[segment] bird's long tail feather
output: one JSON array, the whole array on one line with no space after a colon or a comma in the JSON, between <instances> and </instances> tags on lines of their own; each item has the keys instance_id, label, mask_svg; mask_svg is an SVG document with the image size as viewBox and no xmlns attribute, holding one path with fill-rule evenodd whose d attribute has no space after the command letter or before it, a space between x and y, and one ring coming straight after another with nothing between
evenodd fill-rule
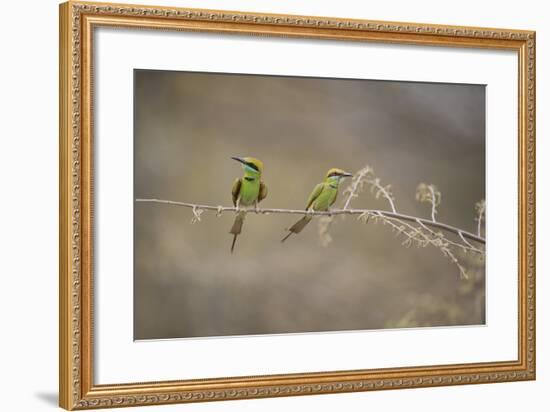
<instances>
[{"instance_id":1,"label":"bird's long tail feather","mask_svg":"<svg viewBox=\"0 0 550 412\"><path fill-rule=\"evenodd\" d=\"M280 241L283 242L289 238L293 233L294 232L290 232Z\"/></svg>"},{"instance_id":2,"label":"bird's long tail feather","mask_svg":"<svg viewBox=\"0 0 550 412\"><path fill-rule=\"evenodd\" d=\"M233 253L237 238L237 236L241 233L243 224L244 223L245 213L243 212L239 212L236 217L232 227L229 233L234 235L231 247L231 253Z\"/></svg>"},{"instance_id":3,"label":"bird's long tail feather","mask_svg":"<svg viewBox=\"0 0 550 412\"><path fill-rule=\"evenodd\" d=\"M237 238L238 235L236 234L234 234L233 240L231 246L231 253L233 253L235 245Z\"/></svg>"},{"instance_id":4,"label":"bird's long tail feather","mask_svg":"<svg viewBox=\"0 0 550 412\"><path fill-rule=\"evenodd\" d=\"M289 233L280 241L283 242L287 239L293 234L297 234L301 232L307 225L312 219L312 217L310 216L304 216L288 229Z\"/></svg>"}]
</instances>

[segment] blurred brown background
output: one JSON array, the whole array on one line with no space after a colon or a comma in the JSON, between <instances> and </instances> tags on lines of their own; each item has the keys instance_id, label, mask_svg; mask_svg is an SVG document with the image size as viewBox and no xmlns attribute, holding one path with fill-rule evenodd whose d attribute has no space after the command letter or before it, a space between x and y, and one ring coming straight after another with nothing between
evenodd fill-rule
<instances>
[{"instance_id":1,"label":"blurred brown background","mask_svg":"<svg viewBox=\"0 0 550 412\"><path fill-rule=\"evenodd\" d=\"M434 183L442 193L438 220L475 232L474 204L485 196L485 86L358 80L325 79L135 70L135 130L134 181L136 198L156 198L215 205L230 205L232 181L242 174L241 166L229 156L255 156L265 162L264 180L270 192L262 207L303 208L311 190L331 166L354 172L369 164L384 183L392 185L398 211L429 218L430 205L416 202L414 193L419 182ZM460 279L458 269L436 249L401 247L402 240L380 223L359 224L354 218L337 219L330 230L334 240L327 248L321 245L315 222L282 245L279 241L298 216L282 215L248 215L234 255L230 255L230 227L235 215L204 212L201 223L191 224L192 210L175 206L134 203L135 234L134 335L136 339L189 337L478 324L485 323L484 263L459 255L470 274L470 280ZM387 208L386 204L365 190L352 207Z\"/></svg>"}]
</instances>

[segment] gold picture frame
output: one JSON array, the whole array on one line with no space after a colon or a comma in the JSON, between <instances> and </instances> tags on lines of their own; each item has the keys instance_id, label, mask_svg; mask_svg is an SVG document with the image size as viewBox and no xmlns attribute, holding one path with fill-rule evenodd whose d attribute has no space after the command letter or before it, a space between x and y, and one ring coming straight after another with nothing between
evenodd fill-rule
<instances>
[{"instance_id":1,"label":"gold picture frame","mask_svg":"<svg viewBox=\"0 0 550 412\"><path fill-rule=\"evenodd\" d=\"M513 381L535 379L535 32L531 31L375 21L174 8L71 1L60 5L60 319L60 356L59 405L67 410L82 409L285 396ZM108 26L171 30L232 33L317 39L330 39L454 47L511 50L517 53L518 59L519 231L518 359L514 361L324 372L125 384L95 385L93 378L93 224L93 177L92 54L94 28Z\"/></svg>"}]
</instances>

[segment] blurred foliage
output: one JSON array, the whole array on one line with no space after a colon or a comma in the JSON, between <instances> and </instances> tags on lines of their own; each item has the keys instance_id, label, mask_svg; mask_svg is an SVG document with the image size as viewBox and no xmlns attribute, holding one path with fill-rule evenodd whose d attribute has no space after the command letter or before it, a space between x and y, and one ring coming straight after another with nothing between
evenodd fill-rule
<instances>
[{"instance_id":1,"label":"blurred foliage","mask_svg":"<svg viewBox=\"0 0 550 412\"><path fill-rule=\"evenodd\" d=\"M456 295L454 300L431 294L412 294L406 297L410 303L410 308L399 316L388 320L384 326L387 328L429 327L453 325L467 325L471 323L471 319L478 319L480 324L485 324L485 277L484 272L485 260L470 253L463 253L460 257L470 276L458 286Z\"/></svg>"}]
</instances>

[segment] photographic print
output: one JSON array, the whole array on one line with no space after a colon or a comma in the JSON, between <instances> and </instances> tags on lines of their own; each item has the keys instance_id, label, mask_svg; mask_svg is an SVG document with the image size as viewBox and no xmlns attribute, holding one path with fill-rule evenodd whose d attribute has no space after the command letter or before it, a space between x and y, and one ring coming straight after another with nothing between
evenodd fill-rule
<instances>
[{"instance_id":1,"label":"photographic print","mask_svg":"<svg viewBox=\"0 0 550 412\"><path fill-rule=\"evenodd\" d=\"M60 5L59 276L59 404L68 410L183 403L534 380L536 376L535 301L535 133L535 31L258 13L153 6L68 2Z\"/></svg>"},{"instance_id":2,"label":"photographic print","mask_svg":"<svg viewBox=\"0 0 550 412\"><path fill-rule=\"evenodd\" d=\"M169 71L134 70L134 339L139 340L479 325L485 325L485 85L455 84Z\"/></svg>"}]
</instances>

